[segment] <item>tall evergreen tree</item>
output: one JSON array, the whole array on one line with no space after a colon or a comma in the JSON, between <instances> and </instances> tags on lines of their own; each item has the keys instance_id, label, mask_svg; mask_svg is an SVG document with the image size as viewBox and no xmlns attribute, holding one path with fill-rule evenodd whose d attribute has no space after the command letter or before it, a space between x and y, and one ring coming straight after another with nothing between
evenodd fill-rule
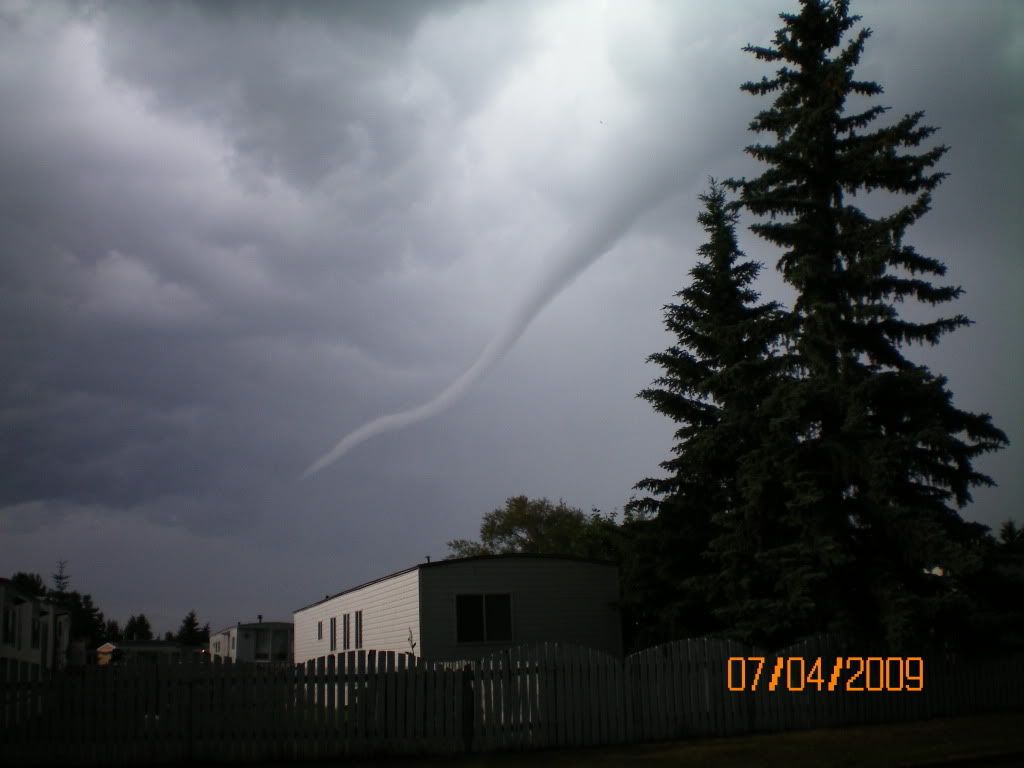
<instances>
[{"instance_id":1,"label":"tall evergreen tree","mask_svg":"<svg viewBox=\"0 0 1024 768\"><path fill-rule=\"evenodd\" d=\"M72 639L84 641L87 649L93 649L105 641L106 624L103 613L93 602L90 594L81 594L73 590L62 593L54 593L54 599L60 604L67 608L70 614L70 634Z\"/></svg>"},{"instance_id":2,"label":"tall evergreen tree","mask_svg":"<svg viewBox=\"0 0 1024 768\"><path fill-rule=\"evenodd\" d=\"M187 645L198 645L208 638L209 631L208 626L205 628L206 634L204 638L204 631L199 624L196 610L190 610L182 621L177 634L174 639L178 642Z\"/></svg>"},{"instance_id":3,"label":"tall evergreen tree","mask_svg":"<svg viewBox=\"0 0 1024 768\"><path fill-rule=\"evenodd\" d=\"M638 528L637 555L651 566L637 580L648 584L646 599L660 606L660 633L650 640L702 633L718 626L708 589L719 581L711 577L725 561L708 557L711 542L734 528L742 497L736 481L740 459L756 447L763 429L757 405L771 390L780 362L774 347L783 317L775 303L758 304L758 295L752 287L761 265L745 259L735 239L736 212L722 188L712 180L709 191L699 197L705 207L697 218L709 238L698 250L700 259L690 272L692 282L676 295L680 302L665 306L665 328L676 338L672 346L647 358L662 368L665 373L638 395L678 425L672 457L660 464L668 475L641 480L635 487L650 494L630 502L629 511L654 519Z\"/></svg>"},{"instance_id":4,"label":"tall evergreen tree","mask_svg":"<svg viewBox=\"0 0 1024 768\"><path fill-rule=\"evenodd\" d=\"M124 641L142 641L154 639L152 629L149 620L143 613L130 616L125 625L122 633Z\"/></svg>"},{"instance_id":5,"label":"tall evergreen tree","mask_svg":"<svg viewBox=\"0 0 1024 768\"><path fill-rule=\"evenodd\" d=\"M766 630L784 610L794 618L787 633L833 629L881 632L896 646L934 631L962 601L961 580L977 566L980 531L958 515L974 487L993 483L972 467L973 458L1006 445L1006 436L985 416L955 409L945 379L906 359L900 349L908 343L935 344L944 334L969 323L962 314L916 323L900 317L895 305L909 298L934 306L958 298L960 288L934 285L928 278L946 273L941 261L921 255L904 240L906 229L928 211L932 192L945 175L932 169L948 149L940 144L924 149L935 129L921 124L923 113L910 114L883 127L872 127L888 108L876 105L847 112L848 101L866 102L883 91L877 83L857 80L854 73L871 30L862 29L845 40L860 18L849 14L848 0L802 0L799 14L784 14L772 47L747 46L759 60L778 66L774 76L741 86L750 94L775 98L751 123L751 130L775 141L749 146L746 152L769 167L757 178L734 181L744 207L759 218L752 231L783 251L777 266L797 295L788 332L791 381L764 402L774 431L771 451L760 456L762 473L780 478L784 489L780 518L793 533L787 541L759 549L755 556L777 578L772 612L748 590L730 608L752 631ZM854 204L878 189L907 201L887 215L869 216Z\"/></svg>"},{"instance_id":6,"label":"tall evergreen tree","mask_svg":"<svg viewBox=\"0 0 1024 768\"><path fill-rule=\"evenodd\" d=\"M70 576L66 572L67 561L61 559L58 563L57 570L52 576L54 585L53 592L58 595L62 595L67 591L70 580Z\"/></svg>"},{"instance_id":7,"label":"tall evergreen tree","mask_svg":"<svg viewBox=\"0 0 1024 768\"><path fill-rule=\"evenodd\" d=\"M124 633L121 628L118 621L111 619L106 621L104 637L106 641L118 643L124 639Z\"/></svg>"}]
</instances>

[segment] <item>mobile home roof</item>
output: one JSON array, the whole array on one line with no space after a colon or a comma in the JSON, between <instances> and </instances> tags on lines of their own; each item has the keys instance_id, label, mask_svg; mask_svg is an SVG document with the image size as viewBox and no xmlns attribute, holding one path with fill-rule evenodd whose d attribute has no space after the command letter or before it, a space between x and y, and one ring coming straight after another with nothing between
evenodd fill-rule
<instances>
[{"instance_id":1,"label":"mobile home roof","mask_svg":"<svg viewBox=\"0 0 1024 768\"><path fill-rule=\"evenodd\" d=\"M341 596L364 588L371 585L423 568L442 567L446 565L476 561L502 559L553 559L588 563L614 567L618 567L617 562L588 558L551 554L513 553L505 554L479 555L420 563L358 585L331 595L295 610L295 614L334 599Z\"/></svg>"}]
</instances>

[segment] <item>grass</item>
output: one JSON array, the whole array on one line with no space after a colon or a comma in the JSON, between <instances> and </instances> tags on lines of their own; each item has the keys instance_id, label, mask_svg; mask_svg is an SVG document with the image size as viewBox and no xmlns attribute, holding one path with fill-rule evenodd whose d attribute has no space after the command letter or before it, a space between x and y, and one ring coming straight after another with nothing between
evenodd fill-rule
<instances>
[{"instance_id":1,"label":"grass","mask_svg":"<svg viewBox=\"0 0 1024 768\"><path fill-rule=\"evenodd\" d=\"M284 763L293 768L368 768L375 765L385 768L469 768L561 768L637 766L644 768L704 768L853 768L939 765L988 756L1014 755L1021 761L995 760L991 765L1024 765L1024 711L907 723L615 747L485 755L434 757L362 758Z\"/></svg>"}]
</instances>

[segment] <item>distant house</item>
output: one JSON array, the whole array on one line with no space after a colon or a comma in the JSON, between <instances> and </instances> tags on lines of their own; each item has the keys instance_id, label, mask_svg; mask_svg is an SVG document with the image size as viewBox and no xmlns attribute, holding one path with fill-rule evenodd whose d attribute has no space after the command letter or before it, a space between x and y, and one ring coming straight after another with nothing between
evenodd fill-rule
<instances>
[{"instance_id":1,"label":"distant house","mask_svg":"<svg viewBox=\"0 0 1024 768\"><path fill-rule=\"evenodd\" d=\"M622 654L621 623L618 605L620 594L618 567L612 563L557 556L515 554L463 558L422 563L329 596L294 612L295 663L357 649L388 650L410 653L433 660L455 660L478 657L504 647L548 641L576 644L618 655Z\"/></svg>"},{"instance_id":2,"label":"distant house","mask_svg":"<svg viewBox=\"0 0 1024 768\"><path fill-rule=\"evenodd\" d=\"M96 649L96 664L102 666L123 664L127 665L169 663L177 663L193 660L196 656L205 654L205 649L173 641L159 640L133 640L129 641L106 642Z\"/></svg>"},{"instance_id":3,"label":"distant house","mask_svg":"<svg viewBox=\"0 0 1024 768\"><path fill-rule=\"evenodd\" d=\"M43 678L66 666L70 633L70 616L69 611L47 598L29 595L17 590L9 579L0 578L0 680L35 680Z\"/></svg>"},{"instance_id":4,"label":"distant house","mask_svg":"<svg viewBox=\"0 0 1024 768\"><path fill-rule=\"evenodd\" d=\"M293 658L293 624L289 622L263 622L261 615L256 623L239 623L211 635L209 646L209 652L214 661L218 658L235 662L291 662Z\"/></svg>"}]
</instances>

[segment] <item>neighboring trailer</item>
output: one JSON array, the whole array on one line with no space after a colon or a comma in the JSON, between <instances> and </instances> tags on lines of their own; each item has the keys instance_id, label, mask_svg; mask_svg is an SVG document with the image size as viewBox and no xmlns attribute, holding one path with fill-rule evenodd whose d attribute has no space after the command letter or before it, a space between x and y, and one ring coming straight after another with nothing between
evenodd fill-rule
<instances>
[{"instance_id":1,"label":"neighboring trailer","mask_svg":"<svg viewBox=\"0 0 1024 768\"><path fill-rule=\"evenodd\" d=\"M289 622L265 622L261 620L254 623L239 623L211 635L209 643L209 651L212 659L218 658L235 662L248 662L261 663L293 661L293 625Z\"/></svg>"},{"instance_id":2,"label":"neighboring trailer","mask_svg":"<svg viewBox=\"0 0 1024 768\"><path fill-rule=\"evenodd\" d=\"M420 564L331 596L294 612L296 664L351 650L386 650L410 653L433 661L475 658L501 648L541 642L561 642L597 649L620 657L622 653L619 572L614 563L557 556L516 554L462 558Z\"/></svg>"},{"instance_id":3,"label":"neighboring trailer","mask_svg":"<svg viewBox=\"0 0 1024 768\"><path fill-rule=\"evenodd\" d=\"M9 579L0 577L0 682L36 680L50 676L67 665L68 659L71 617L68 609L47 598L23 592Z\"/></svg>"}]
</instances>

